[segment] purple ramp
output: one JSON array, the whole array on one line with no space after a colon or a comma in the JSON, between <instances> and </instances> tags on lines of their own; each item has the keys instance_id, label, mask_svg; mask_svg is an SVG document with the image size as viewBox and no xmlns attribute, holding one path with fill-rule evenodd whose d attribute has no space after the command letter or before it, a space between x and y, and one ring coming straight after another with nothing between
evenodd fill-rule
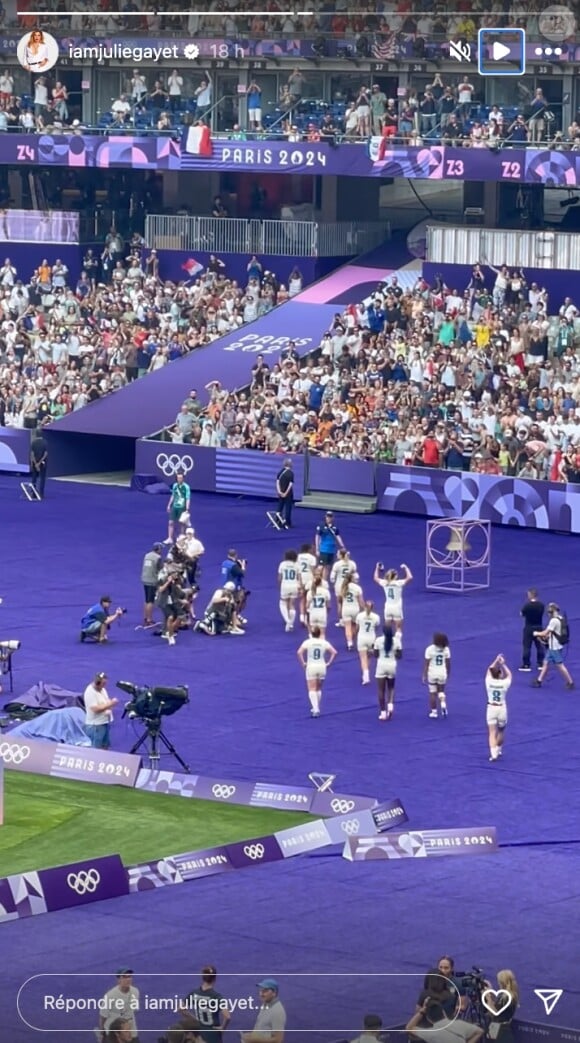
<instances>
[{"instance_id":1,"label":"purple ramp","mask_svg":"<svg viewBox=\"0 0 580 1043\"><path fill-rule=\"evenodd\" d=\"M190 388L197 388L202 401L208 400L205 385L211 380L216 380L229 389L241 388L249 383L253 364L258 354L264 354L271 367L291 339L295 340L298 353L304 355L317 346L337 310L331 306L316 306L290 302L274 310L263 318L161 369L82 409L63 418L53 425L54 431L112 435L139 438L156 432L172 423Z\"/></svg>"}]
</instances>

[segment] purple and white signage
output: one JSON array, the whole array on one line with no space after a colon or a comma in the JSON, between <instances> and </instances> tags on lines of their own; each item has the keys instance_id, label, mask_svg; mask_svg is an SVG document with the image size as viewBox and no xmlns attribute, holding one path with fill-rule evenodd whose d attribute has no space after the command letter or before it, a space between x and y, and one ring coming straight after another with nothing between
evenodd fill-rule
<instances>
[{"instance_id":1,"label":"purple and white signage","mask_svg":"<svg viewBox=\"0 0 580 1043\"><path fill-rule=\"evenodd\" d=\"M26 210L11 209L0 211L0 242L8 243L21 242L28 243L33 242L51 244L79 244L80 218L78 212Z\"/></svg>"},{"instance_id":2,"label":"purple and white signage","mask_svg":"<svg viewBox=\"0 0 580 1043\"><path fill-rule=\"evenodd\" d=\"M130 893L136 893L178 883L182 883L183 879L177 867L173 858L164 858L129 867L127 871L129 889Z\"/></svg>"},{"instance_id":3,"label":"purple and white signage","mask_svg":"<svg viewBox=\"0 0 580 1043\"><path fill-rule=\"evenodd\" d=\"M326 792L315 792L311 807L311 814L324 817L341 816L356 812L373 809L377 804L376 798L346 794Z\"/></svg>"},{"instance_id":4,"label":"purple and white signage","mask_svg":"<svg viewBox=\"0 0 580 1043\"><path fill-rule=\"evenodd\" d=\"M6 427L0 427L0 472L5 472L26 474L30 473L30 431L18 428Z\"/></svg>"},{"instance_id":5,"label":"purple and white signage","mask_svg":"<svg viewBox=\"0 0 580 1043\"><path fill-rule=\"evenodd\" d=\"M0 923L7 922L45 913L48 911L43 888L38 872L30 872L11 876L0 880Z\"/></svg>"},{"instance_id":6,"label":"purple and white signage","mask_svg":"<svg viewBox=\"0 0 580 1043\"><path fill-rule=\"evenodd\" d=\"M296 787L276 785L258 782L254 786L250 802L251 806L269 807L284 810L301 811L309 814L315 794L313 790L303 787Z\"/></svg>"},{"instance_id":7,"label":"purple and white signage","mask_svg":"<svg viewBox=\"0 0 580 1043\"><path fill-rule=\"evenodd\" d=\"M332 842L325 822L321 820L316 820L310 823L293 827L277 832L275 836L284 858L293 857L330 846Z\"/></svg>"},{"instance_id":8,"label":"purple and white signage","mask_svg":"<svg viewBox=\"0 0 580 1043\"><path fill-rule=\"evenodd\" d=\"M233 868L239 869L280 860L284 857L280 847L275 836L271 835L227 845L226 850Z\"/></svg>"},{"instance_id":9,"label":"purple and white signage","mask_svg":"<svg viewBox=\"0 0 580 1043\"><path fill-rule=\"evenodd\" d=\"M376 830L372 811L368 809L341 816L327 818L324 823L330 838L330 842L334 845L343 844L346 838L360 836L367 837L373 834Z\"/></svg>"},{"instance_id":10,"label":"purple and white signage","mask_svg":"<svg viewBox=\"0 0 580 1043\"><path fill-rule=\"evenodd\" d=\"M59 744L54 752L54 758L50 772L50 776L111 785L117 785L134 788L141 765L141 758L136 755L108 750L95 750L87 748L77 748Z\"/></svg>"},{"instance_id":11,"label":"purple and white signage","mask_svg":"<svg viewBox=\"0 0 580 1043\"><path fill-rule=\"evenodd\" d=\"M402 804L398 797L390 801L381 803L372 809L372 816L376 830L380 833L384 832L401 825L409 819Z\"/></svg>"},{"instance_id":12,"label":"purple and white signage","mask_svg":"<svg viewBox=\"0 0 580 1043\"><path fill-rule=\"evenodd\" d=\"M127 872L118 854L40 871L39 875L46 902L46 911L51 912L71 907L127 895L129 891Z\"/></svg>"},{"instance_id":13,"label":"purple and white signage","mask_svg":"<svg viewBox=\"0 0 580 1043\"><path fill-rule=\"evenodd\" d=\"M186 881L231 871L235 868L229 856L227 847L223 846L216 847L172 856L170 860L179 874L182 881Z\"/></svg>"},{"instance_id":14,"label":"purple and white signage","mask_svg":"<svg viewBox=\"0 0 580 1043\"><path fill-rule=\"evenodd\" d=\"M0 759L6 768L55 777L130 787L134 787L140 767L141 761L138 756L112 751L96 750L86 747L75 747L38 740L21 740L8 734L0 743Z\"/></svg>"},{"instance_id":15,"label":"purple and white signage","mask_svg":"<svg viewBox=\"0 0 580 1043\"><path fill-rule=\"evenodd\" d=\"M343 852L343 858L352 861L394 860L399 859L491 854L497 853L498 849L496 830L493 826L469 829L433 830L416 831L405 833L351 838L347 840Z\"/></svg>"}]
</instances>

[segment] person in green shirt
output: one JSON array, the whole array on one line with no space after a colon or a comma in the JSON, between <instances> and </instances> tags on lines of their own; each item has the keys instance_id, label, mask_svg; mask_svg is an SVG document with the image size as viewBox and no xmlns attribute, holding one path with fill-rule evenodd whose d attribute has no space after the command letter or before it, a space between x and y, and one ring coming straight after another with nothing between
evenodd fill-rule
<instances>
[{"instance_id":1,"label":"person in green shirt","mask_svg":"<svg viewBox=\"0 0 580 1043\"><path fill-rule=\"evenodd\" d=\"M191 494L190 486L185 481L185 476L183 472L178 472L176 476L176 482L172 485L170 500L167 508L168 518L168 535L165 544L170 546L174 541L175 525L184 525L189 523L189 517Z\"/></svg>"}]
</instances>

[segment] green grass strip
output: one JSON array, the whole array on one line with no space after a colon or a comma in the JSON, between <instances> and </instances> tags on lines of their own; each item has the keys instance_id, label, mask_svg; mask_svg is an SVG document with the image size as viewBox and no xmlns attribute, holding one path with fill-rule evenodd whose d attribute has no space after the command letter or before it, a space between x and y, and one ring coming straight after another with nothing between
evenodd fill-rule
<instances>
[{"instance_id":1,"label":"green grass strip","mask_svg":"<svg viewBox=\"0 0 580 1043\"><path fill-rule=\"evenodd\" d=\"M0 828L0 877L66 864L115 853L119 853L126 866L175 854L262 836L312 820L308 814L271 809L236 806L109 786L58 779L17 772L5 771L5 825Z\"/></svg>"}]
</instances>

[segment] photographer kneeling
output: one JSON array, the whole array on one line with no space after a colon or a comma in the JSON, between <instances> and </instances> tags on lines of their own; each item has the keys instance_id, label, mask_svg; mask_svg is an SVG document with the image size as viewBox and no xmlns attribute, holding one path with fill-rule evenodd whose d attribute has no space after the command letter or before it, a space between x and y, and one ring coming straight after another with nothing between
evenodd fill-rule
<instances>
[{"instance_id":1,"label":"photographer kneeling","mask_svg":"<svg viewBox=\"0 0 580 1043\"><path fill-rule=\"evenodd\" d=\"M449 1020L440 1001L432 997L428 997L406 1025L406 1032L414 1039L420 1039L428 1043L432 1043L433 1038L438 1038L444 1043L451 1043L455 1040L459 1043L479 1043L485 1032L484 1028L459 1019ZM434 1037L434 1030L442 1035Z\"/></svg>"},{"instance_id":2,"label":"photographer kneeling","mask_svg":"<svg viewBox=\"0 0 580 1043\"><path fill-rule=\"evenodd\" d=\"M223 587L216 590L205 611L203 618L197 624L195 628L211 636L226 633L237 635L244 634L244 630L240 628L237 613L235 585L233 581L227 581Z\"/></svg>"},{"instance_id":3,"label":"photographer kneeling","mask_svg":"<svg viewBox=\"0 0 580 1043\"><path fill-rule=\"evenodd\" d=\"M118 607L113 613L110 612L112 601L109 595L102 596L99 602L87 610L81 621L81 631L80 638L81 642L89 638L100 643L108 641L107 632L112 623L121 617L126 610Z\"/></svg>"},{"instance_id":4,"label":"photographer kneeling","mask_svg":"<svg viewBox=\"0 0 580 1043\"><path fill-rule=\"evenodd\" d=\"M236 549L230 549L226 559L222 562L221 571L221 577L224 589L228 583L232 583L235 593L235 604L237 616L237 622L243 624L248 623L242 614L246 603L249 592L244 588L244 583L247 567L247 561L238 557Z\"/></svg>"}]
</instances>

